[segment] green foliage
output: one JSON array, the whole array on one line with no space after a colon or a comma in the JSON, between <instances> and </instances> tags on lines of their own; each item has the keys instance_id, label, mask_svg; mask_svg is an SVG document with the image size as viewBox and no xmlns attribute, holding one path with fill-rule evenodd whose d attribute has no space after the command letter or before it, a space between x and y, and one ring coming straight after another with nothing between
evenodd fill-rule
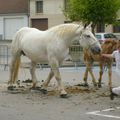
<instances>
[{"instance_id":1,"label":"green foliage","mask_svg":"<svg viewBox=\"0 0 120 120\"><path fill-rule=\"evenodd\" d=\"M64 12L66 17L70 19L72 21L77 21L88 22L88 23L92 21L95 24L99 23L110 24L115 22L117 17L117 13L120 8L120 0L68 0L69 3L67 8Z\"/></svg>"}]
</instances>

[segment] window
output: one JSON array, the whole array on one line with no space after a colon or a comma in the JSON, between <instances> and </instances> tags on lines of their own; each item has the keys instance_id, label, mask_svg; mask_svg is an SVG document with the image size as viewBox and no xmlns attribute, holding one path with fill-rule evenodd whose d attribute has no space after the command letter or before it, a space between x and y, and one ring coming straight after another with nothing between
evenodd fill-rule
<instances>
[{"instance_id":1,"label":"window","mask_svg":"<svg viewBox=\"0 0 120 120\"><path fill-rule=\"evenodd\" d=\"M41 0L40 1L36 1L36 13L43 13L43 1Z\"/></svg>"},{"instance_id":2,"label":"window","mask_svg":"<svg viewBox=\"0 0 120 120\"><path fill-rule=\"evenodd\" d=\"M116 25L114 26L113 27L113 32L115 33L119 33L120 31L120 25ZM118 20L118 23L120 23L120 20Z\"/></svg>"},{"instance_id":3,"label":"window","mask_svg":"<svg viewBox=\"0 0 120 120\"><path fill-rule=\"evenodd\" d=\"M100 35L95 35L97 39L102 39L102 36Z\"/></svg>"},{"instance_id":4,"label":"window","mask_svg":"<svg viewBox=\"0 0 120 120\"><path fill-rule=\"evenodd\" d=\"M113 28L113 32L115 33L119 33L120 31L120 19L118 20L117 21L118 25L114 25Z\"/></svg>"},{"instance_id":5,"label":"window","mask_svg":"<svg viewBox=\"0 0 120 120\"><path fill-rule=\"evenodd\" d=\"M104 24L99 23L98 25L97 23L97 32L104 32L105 31L105 27Z\"/></svg>"},{"instance_id":6,"label":"window","mask_svg":"<svg viewBox=\"0 0 120 120\"><path fill-rule=\"evenodd\" d=\"M120 26L113 26L113 32L115 33L119 33L120 31Z\"/></svg>"}]
</instances>

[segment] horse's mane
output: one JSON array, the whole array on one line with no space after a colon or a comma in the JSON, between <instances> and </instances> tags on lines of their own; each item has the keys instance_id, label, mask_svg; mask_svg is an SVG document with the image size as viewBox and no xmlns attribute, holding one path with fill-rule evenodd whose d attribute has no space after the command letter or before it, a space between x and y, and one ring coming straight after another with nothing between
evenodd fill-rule
<instances>
[{"instance_id":1,"label":"horse's mane","mask_svg":"<svg viewBox=\"0 0 120 120\"><path fill-rule=\"evenodd\" d=\"M76 31L79 26L80 25L76 24L71 23L69 24L63 24L56 26L55 26L47 30L52 33L56 33L56 35L61 36L67 35L71 35L72 33Z\"/></svg>"},{"instance_id":2,"label":"horse's mane","mask_svg":"<svg viewBox=\"0 0 120 120\"><path fill-rule=\"evenodd\" d=\"M115 40L109 39L105 41L102 46L102 53L104 53L111 54L113 51L117 49L117 41Z\"/></svg>"}]
</instances>

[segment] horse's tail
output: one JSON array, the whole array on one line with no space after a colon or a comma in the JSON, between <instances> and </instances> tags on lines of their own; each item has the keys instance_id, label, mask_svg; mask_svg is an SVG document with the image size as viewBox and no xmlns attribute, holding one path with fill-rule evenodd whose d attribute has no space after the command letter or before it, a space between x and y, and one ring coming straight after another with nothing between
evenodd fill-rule
<instances>
[{"instance_id":1,"label":"horse's tail","mask_svg":"<svg viewBox=\"0 0 120 120\"><path fill-rule=\"evenodd\" d=\"M31 30L27 27L24 27L22 28L18 31L16 33L14 37L13 38L11 46L11 50L12 58L10 66L10 79L9 83L14 83L16 81L18 74L20 63L21 59L21 55L25 52L22 51L21 45L21 41L26 33L27 33Z\"/></svg>"},{"instance_id":2,"label":"horse's tail","mask_svg":"<svg viewBox=\"0 0 120 120\"><path fill-rule=\"evenodd\" d=\"M13 38L11 46L11 50L13 54L18 53L18 51L21 51L21 47L20 49L21 43L21 38L22 40L24 33L24 29L26 28L22 28L18 31L17 31Z\"/></svg>"},{"instance_id":3,"label":"horse's tail","mask_svg":"<svg viewBox=\"0 0 120 120\"><path fill-rule=\"evenodd\" d=\"M16 81L18 74L20 63L21 59L20 55L21 57L21 51L22 51L20 47L21 37L22 37L21 34L22 31L20 29L15 35L12 41L11 47L11 51L12 57L10 67L10 79L9 83L14 83Z\"/></svg>"},{"instance_id":4,"label":"horse's tail","mask_svg":"<svg viewBox=\"0 0 120 120\"><path fill-rule=\"evenodd\" d=\"M17 57L12 59L15 59L13 63L12 61L12 67L11 65L12 69L12 77L11 82L14 83L15 83L15 82L17 79L19 70L20 62L20 54L19 56L15 56ZM14 65L13 66L13 64L14 64Z\"/></svg>"}]
</instances>

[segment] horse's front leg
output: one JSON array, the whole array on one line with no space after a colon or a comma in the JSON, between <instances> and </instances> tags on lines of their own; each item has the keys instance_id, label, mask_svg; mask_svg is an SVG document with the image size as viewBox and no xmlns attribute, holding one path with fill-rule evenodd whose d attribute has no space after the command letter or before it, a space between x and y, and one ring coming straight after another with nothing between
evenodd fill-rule
<instances>
[{"instance_id":1,"label":"horse's front leg","mask_svg":"<svg viewBox=\"0 0 120 120\"><path fill-rule=\"evenodd\" d=\"M93 63L91 62L87 64L87 69L90 74L92 78L92 81L95 88L97 85L97 83L93 73L92 67Z\"/></svg>"},{"instance_id":2,"label":"horse's front leg","mask_svg":"<svg viewBox=\"0 0 120 120\"><path fill-rule=\"evenodd\" d=\"M112 90L112 64L108 67L108 71L109 83L108 83L110 91Z\"/></svg>"},{"instance_id":3,"label":"horse's front leg","mask_svg":"<svg viewBox=\"0 0 120 120\"><path fill-rule=\"evenodd\" d=\"M100 66L99 76L98 83L98 87L101 88L103 86L101 84L103 72L103 65L102 64L98 65Z\"/></svg>"},{"instance_id":4,"label":"horse's front leg","mask_svg":"<svg viewBox=\"0 0 120 120\"><path fill-rule=\"evenodd\" d=\"M35 72L36 68L36 64L37 63L33 62L32 61L30 69L30 73L32 78L33 85L32 88L35 88L37 83L37 78Z\"/></svg>"},{"instance_id":5,"label":"horse's front leg","mask_svg":"<svg viewBox=\"0 0 120 120\"><path fill-rule=\"evenodd\" d=\"M88 67L86 67L83 79L84 81L84 86L87 87L88 85L87 78L88 80Z\"/></svg>"},{"instance_id":6,"label":"horse's front leg","mask_svg":"<svg viewBox=\"0 0 120 120\"><path fill-rule=\"evenodd\" d=\"M92 80L94 87L97 87L97 83L93 73L92 68L89 68L89 71L92 78Z\"/></svg>"},{"instance_id":7,"label":"horse's front leg","mask_svg":"<svg viewBox=\"0 0 120 120\"><path fill-rule=\"evenodd\" d=\"M60 96L62 97L66 97L67 96L67 92L65 91L64 86L62 82L61 77L59 70L59 68L55 68L53 69L52 69L54 73L54 75L56 79L58 84L58 88L60 91Z\"/></svg>"},{"instance_id":8,"label":"horse's front leg","mask_svg":"<svg viewBox=\"0 0 120 120\"><path fill-rule=\"evenodd\" d=\"M66 97L67 96L67 92L65 91L64 86L62 82L60 73L59 68L59 64L58 60L53 57L52 58L51 60L50 58L50 65L56 79L58 84L58 88L60 92L60 96L62 97Z\"/></svg>"}]
</instances>

